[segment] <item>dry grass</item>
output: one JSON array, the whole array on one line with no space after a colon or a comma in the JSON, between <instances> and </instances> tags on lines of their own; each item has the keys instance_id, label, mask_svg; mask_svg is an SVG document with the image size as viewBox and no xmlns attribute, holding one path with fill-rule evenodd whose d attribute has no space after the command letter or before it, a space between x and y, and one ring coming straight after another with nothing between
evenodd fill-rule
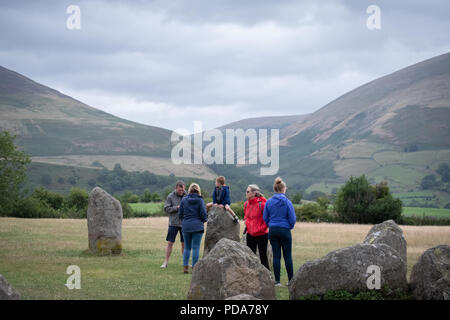
<instances>
[{"instance_id":1,"label":"dry grass","mask_svg":"<svg viewBox=\"0 0 450 320\"><path fill-rule=\"evenodd\" d=\"M94 257L85 252L88 246L86 221L74 219L32 219L0 218L0 272L20 291L24 299L186 299L191 276L182 274L181 252L177 241L168 269L158 268L163 261L168 220L166 217L153 218L127 219L123 221L123 254L118 257ZM319 258L335 249L355 244L363 240L372 225L359 225L316 223L298 223L293 231L293 258L295 271L306 261ZM402 226L408 247L408 276L413 265L425 250L436 245L450 243L450 227L436 226ZM82 275L82 290L68 290L64 285L67 279L66 268L72 264L80 265ZM277 299L288 299L288 289L284 286L277 289ZM282 284L288 280L282 265Z\"/></svg>"}]
</instances>

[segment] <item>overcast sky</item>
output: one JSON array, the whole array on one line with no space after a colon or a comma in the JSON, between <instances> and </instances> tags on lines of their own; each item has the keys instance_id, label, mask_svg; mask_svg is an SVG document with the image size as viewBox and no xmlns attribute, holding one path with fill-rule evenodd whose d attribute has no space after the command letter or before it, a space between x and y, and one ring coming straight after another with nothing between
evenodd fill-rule
<instances>
[{"instance_id":1,"label":"overcast sky","mask_svg":"<svg viewBox=\"0 0 450 320\"><path fill-rule=\"evenodd\" d=\"M169 0L155 1L113 1L109 0L69 1L4 1L0 0L0 65L13 70L95 107L123 118L146 124L172 129L183 128L192 130L194 120L202 120L204 129L214 128L243 118L274 115L303 114L313 112L339 96L367 82L412 64L450 51L450 2L446 0L364 1L311 0L307 1L230 0L180 1ZM73 3L81 8L81 30L70 30L66 27L67 7ZM373 3L381 9L381 30L369 30L365 24L369 16L365 9Z\"/></svg>"}]
</instances>

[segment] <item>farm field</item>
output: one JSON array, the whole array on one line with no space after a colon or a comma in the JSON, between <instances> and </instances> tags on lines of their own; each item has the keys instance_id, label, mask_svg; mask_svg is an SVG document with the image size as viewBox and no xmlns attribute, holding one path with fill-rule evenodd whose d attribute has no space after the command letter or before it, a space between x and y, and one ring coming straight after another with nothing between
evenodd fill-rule
<instances>
[{"instance_id":1,"label":"farm field","mask_svg":"<svg viewBox=\"0 0 450 320\"><path fill-rule=\"evenodd\" d=\"M440 208L433 208L411 207L405 207L404 205L402 215L407 216L417 216L421 217L424 216L440 218L450 218L450 209ZM151 202L149 203L129 203L130 206L136 214L141 217L150 216L159 216L164 215L163 209L164 202ZM305 203L309 203L314 201L302 200L302 205L298 204L293 204L296 208L300 207ZM333 210L333 206L331 204L328 206L329 210Z\"/></svg>"}]
</instances>

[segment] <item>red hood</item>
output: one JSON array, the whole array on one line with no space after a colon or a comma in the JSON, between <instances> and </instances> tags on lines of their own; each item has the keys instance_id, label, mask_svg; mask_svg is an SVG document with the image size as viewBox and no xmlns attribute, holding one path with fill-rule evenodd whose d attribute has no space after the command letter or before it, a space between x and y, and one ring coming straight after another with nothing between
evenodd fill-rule
<instances>
[{"instance_id":1,"label":"red hood","mask_svg":"<svg viewBox=\"0 0 450 320\"><path fill-rule=\"evenodd\" d=\"M248 201L249 204L254 204L259 202L266 203L267 199L264 197L254 197L253 199L249 200Z\"/></svg>"}]
</instances>

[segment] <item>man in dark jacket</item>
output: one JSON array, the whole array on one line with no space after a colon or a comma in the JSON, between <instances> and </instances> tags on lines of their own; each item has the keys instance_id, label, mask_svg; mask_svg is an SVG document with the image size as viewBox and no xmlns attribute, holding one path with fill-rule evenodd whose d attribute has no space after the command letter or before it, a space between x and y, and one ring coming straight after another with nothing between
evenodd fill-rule
<instances>
[{"instance_id":1,"label":"man in dark jacket","mask_svg":"<svg viewBox=\"0 0 450 320\"><path fill-rule=\"evenodd\" d=\"M184 253L184 241L182 231L181 222L179 218L178 211L182 199L186 194L184 181L177 181L176 185L175 190L168 195L164 207L164 211L168 214L169 218L169 223L167 236L166 238L167 244L165 261L161 266L161 268L166 268L172 251L173 245L175 241L177 233L180 232L181 248L181 252Z\"/></svg>"}]
</instances>

